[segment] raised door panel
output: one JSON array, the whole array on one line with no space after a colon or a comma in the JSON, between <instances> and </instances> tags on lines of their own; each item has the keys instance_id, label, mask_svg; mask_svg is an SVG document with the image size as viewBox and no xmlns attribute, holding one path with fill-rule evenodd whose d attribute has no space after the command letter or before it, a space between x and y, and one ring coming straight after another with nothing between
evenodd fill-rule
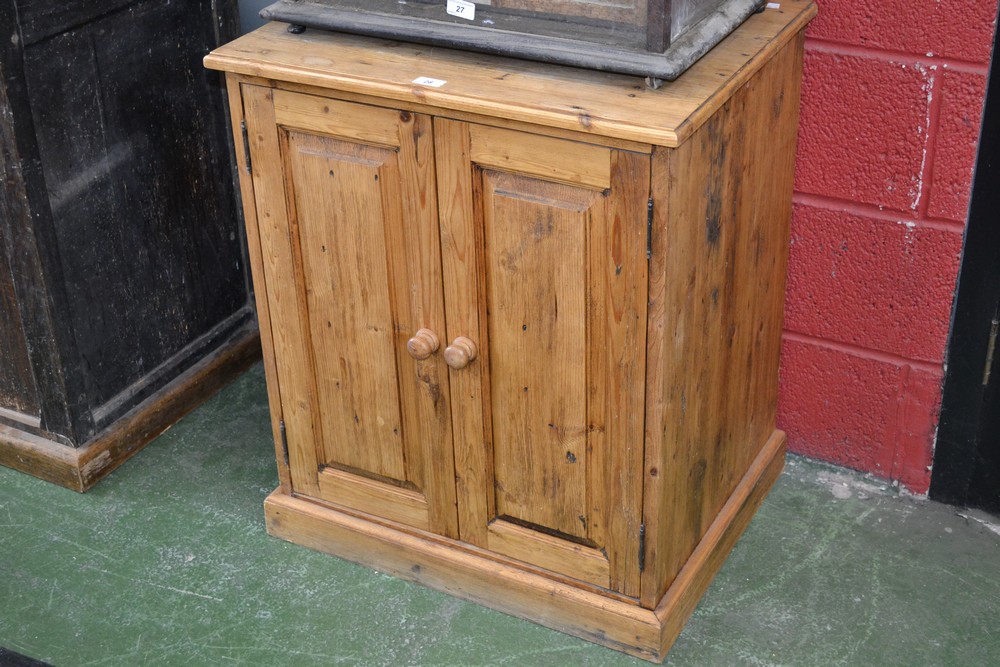
<instances>
[{"instance_id":1,"label":"raised door panel","mask_svg":"<svg viewBox=\"0 0 1000 667\"><path fill-rule=\"evenodd\" d=\"M272 321L282 418L286 423L292 490L345 507L447 535L457 536L447 373L440 353L418 360L408 354L407 341L421 329L444 332L436 203L434 196L433 149L428 116L249 86L244 87L268 304Z\"/></svg>"},{"instance_id":2,"label":"raised door panel","mask_svg":"<svg viewBox=\"0 0 1000 667\"><path fill-rule=\"evenodd\" d=\"M452 371L455 436L462 538L487 549L627 595L637 595L643 427L646 256L646 206L649 181L648 156L557 139L438 119L435 123L449 341L461 335L477 343L478 357L466 367Z\"/></svg>"}]
</instances>

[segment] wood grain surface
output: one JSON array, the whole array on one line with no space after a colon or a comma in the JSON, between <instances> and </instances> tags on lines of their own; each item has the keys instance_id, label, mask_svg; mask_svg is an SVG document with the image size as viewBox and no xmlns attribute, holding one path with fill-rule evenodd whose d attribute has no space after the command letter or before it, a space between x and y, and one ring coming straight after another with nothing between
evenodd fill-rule
<instances>
[{"instance_id":1,"label":"wood grain surface","mask_svg":"<svg viewBox=\"0 0 1000 667\"><path fill-rule=\"evenodd\" d=\"M683 77L656 90L647 89L641 79L579 69L312 30L300 35L289 35L281 24L271 24L214 51L205 59L206 66L241 74L384 98L390 104L394 101L428 104L443 110L468 112L597 135L673 147L689 137L707 118L803 28L817 11L810 1L790 0L751 18L687 71ZM417 77L431 77L447 82L437 89L412 83Z\"/></svg>"},{"instance_id":2,"label":"wood grain surface","mask_svg":"<svg viewBox=\"0 0 1000 667\"><path fill-rule=\"evenodd\" d=\"M645 314L645 227L649 158L645 155L438 119L435 123L441 200L453 203L441 210L445 288L450 336L472 336L482 359L452 374L456 458L460 488L458 496L463 540L573 576L606 581L611 590L637 595L641 487ZM584 546L607 562L598 570L562 556L578 552Z\"/></svg>"},{"instance_id":3,"label":"wood grain surface","mask_svg":"<svg viewBox=\"0 0 1000 667\"><path fill-rule=\"evenodd\" d=\"M246 85L247 117L254 163L253 184L268 312L282 324L272 329L280 405L272 407L285 420L290 462L290 483L293 490L370 512L380 508L386 516L449 534L457 534L447 374L442 354L413 359L406 343L421 329L444 333L444 310L438 253L436 199L425 194L434 190L434 157L429 117ZM419 503L406 502L410 492L420 496ZM388 498L397 498L406 511L395 508Z\"/></svg>"},{"instance_id":4,"label":"wood grain surface","mask_svg":"<svg viewBox=\"0 0 1000 667\"><path fill-rule=\"evenodd\" d=\"M646 432L645 515L672 517L670 522L648 522L648 568L643 578L642 604L652 608L692 552L748 466L775 429L778 370L798 108L802 41L800 37L768 64L759 77L743 88L685 144L676 150L657 150L653 157L653 195L656 202L650 274L649 364Z\"/></svg>"}]
</instances>

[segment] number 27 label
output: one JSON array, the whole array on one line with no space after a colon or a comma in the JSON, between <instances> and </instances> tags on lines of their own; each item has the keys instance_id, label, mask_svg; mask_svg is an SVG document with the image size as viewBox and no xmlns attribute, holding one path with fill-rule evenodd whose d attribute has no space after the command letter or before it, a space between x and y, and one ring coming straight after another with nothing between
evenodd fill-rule
<instances>
[{"instance_id":1,"label":"number 27 label","mask_svg":"<svg viewBox=\"0 0 1000 667\"><path fill-rule=\"evenodd\" d=\"M447 5L446 10L447 14L474 21L476 5L465 0L447 0Z\"/></svg>"}]
</instances>

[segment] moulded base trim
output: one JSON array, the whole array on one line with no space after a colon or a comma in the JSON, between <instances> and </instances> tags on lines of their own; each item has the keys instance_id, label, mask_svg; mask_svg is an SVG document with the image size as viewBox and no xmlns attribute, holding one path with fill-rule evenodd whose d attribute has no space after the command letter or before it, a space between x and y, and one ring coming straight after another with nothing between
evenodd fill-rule
<instances>
[{"instance_id":1,"label":"moulded base trim","mask_svg":"<svg viewBox=\"0 0 1000 667\"><path fill-rule=\"evenodd\" d=\"M233 332L219 347L111 424L97 436L79 449L0 422L0 464L80 492L86 491L185 415L197 407L260 358L260 337L255 325Z\"/></svg>"},{"instance_id":2,"label":"moulded base trim","mask_svg":"<svg viewBox=\"0 0 1000 667\"><path fill-rule=\"evenodd\" d=\"M775 430L654 611L578 587L472 552L467 545L439 536L426 536L384 520L346 513L276 489L265 501L266 528L271 535L399 577L653 662L661 662L719 568L784 467L785 434Z\"/></svg>"}]
</instances>

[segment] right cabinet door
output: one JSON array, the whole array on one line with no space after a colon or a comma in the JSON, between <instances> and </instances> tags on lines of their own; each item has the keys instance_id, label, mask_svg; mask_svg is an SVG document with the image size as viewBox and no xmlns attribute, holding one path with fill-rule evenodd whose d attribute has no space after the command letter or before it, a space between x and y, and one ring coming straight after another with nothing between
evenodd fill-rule
<instances>
[{"instance_id":1,"label":"right cabinet door","mask_svg":"<svg viewBox=\"0 0 1000 667\"><path fill-rule=\"evenodd\" d=\"M464 540L505 556L630 596L638 595L643 453L647 279L646 230L650 156L586 143L437 118L435 125L442 255L451 382L460 532Z\"/></svg>"}]
</instances>

